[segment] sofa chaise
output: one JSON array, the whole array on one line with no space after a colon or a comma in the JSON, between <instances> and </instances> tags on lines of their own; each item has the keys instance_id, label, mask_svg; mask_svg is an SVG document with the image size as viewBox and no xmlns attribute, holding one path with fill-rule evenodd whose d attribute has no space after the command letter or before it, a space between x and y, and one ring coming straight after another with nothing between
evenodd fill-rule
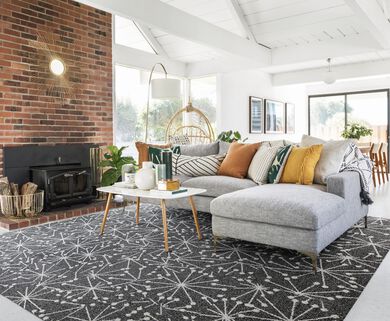
<instances>
[{"instance_id":1,"label":"sofa chaise","mask_svg":"<svg viewBox=\"0 0 390 321\"><path fill-rule=\"evenodd\" d=\"M212 214L212 229L215 240L222 238L233 238L295 250L310 256L315 270L318 254L326 247L362 218L367 222L368 206L362 204L360 197L361 188L359 175L354 172L342 172L328 177L327 185L268 184L264 185L258 185L250 179L241 179L224 176L178 177L184 187L203 188L208 192L194 198L198 210ZM174 202L167 202L168 206L179 208L190 209L190 206L184 198ZM200 156L198 151L194 152L190 149L185 153Z\"/></svg>"}]
</instances>

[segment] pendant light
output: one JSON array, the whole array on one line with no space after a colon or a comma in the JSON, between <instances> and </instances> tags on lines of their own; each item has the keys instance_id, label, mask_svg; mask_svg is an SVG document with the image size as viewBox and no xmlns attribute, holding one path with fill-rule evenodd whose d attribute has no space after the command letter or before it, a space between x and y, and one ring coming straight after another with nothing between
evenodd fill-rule
<instances>
[{"instance_id":1,"label":"pendant light","mask_svg":"<svg viewBox=\"0 0 390 321\"><path fill-rule=\"evenodd\" d=\"M327 58L328 68L324 75L324 82L329 85L335 83L336 79L334 74L331 69L331 58Z\"/></svg>"}]
</instances>

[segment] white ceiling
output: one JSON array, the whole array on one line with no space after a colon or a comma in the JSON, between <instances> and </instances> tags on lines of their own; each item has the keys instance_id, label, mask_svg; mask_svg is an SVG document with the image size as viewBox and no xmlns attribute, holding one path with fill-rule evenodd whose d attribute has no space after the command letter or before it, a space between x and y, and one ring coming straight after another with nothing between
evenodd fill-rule
<instances>
[{"instance_id":1,"label":"white ceiling","mask_svg":"<svg viewBox=\"0 0 390 321\"><path fill-rule=\"evenodd\" d=\"M134 20L151 46L160 57L182 65L194 75L227 71L226 66L234 68L260 68L271 74L301 71L327 67L326 59L330 57L334 66L364 63L366 67L368 62L387 62L390 70L390 17L385 2L390 7L390 0L159 0L125 0L108 1L104 0L76 0Z\"/></svg>"},{"instance_id":2,"label":"white ceiling","mask_svg":"<svg viewBox=\"0 0 390 321\"><path fill-rule=\"evenodd\" d=\"M160 44L163 48L168 57L174 60L181 61L186 63L190 63L209 60L219 58L221 54L205 46L166 33L155 29L151 29L152 33L156 39Z\"/></svg>"},{"instance_id":3,"label":"white ceiling","mask_svg":"<svg viewBox=\"0 0 390 321\"><path fill-rule=\"evenodd\" d=\"M266 45L272 48L311 43L325 40L345 37L349 35L359 33L361 29L356 20L351 10L345 4L343 0L329 0L325 1L311 0L301 0L279 1L281 0L255 1L241 0L240 4L246 19L255 36L257 41Z\"/></svg>"},{"instance_id":4,"label":"white ceiling","mask_svg":"<svg viewBox=\"0 0 390 321\"><path fill-rule=\"evenodd\" d=\"M235 22L231 11L226 0L160 0L163 2L202 19L217 26L236 34L242 36L241 29Z\"/></svg>"},{"instance_id":5,"label":"white ceiling","mask_svg":"<svg viewBox=\"0 0 390 321\"><path fill-rule=\"evenodd\" d=\"M238 35L243 36L240 32L240 28L234 20L230 9L226 0L160 0L163 2L175 7L192 15L194 15L208 22ZM202 61L219 58L221 54L207 47L163 32L156 29L152 29L153 34L161 45L170 58L187 63L197 62Z\"/></svg>"},{"instance_id":6,"label":"white ceiling","mask_svg":"<svg viewBox=\"0 0 390 321\"><path fill-rule=\"evenodd\" d=\"M247 25L255 38L256 42L272 49L283 48L295 48L303 45L324 43L334 40L346 40L357 37L368 32L365 25L344 0L232 0L237 2ZM229 0L161 0L161 1L242 37L246 37L229 4ZM181 62L190 63L216 59L221 58L221 53L202 45L166 33L156 29L151 29L153 35L170 58ZM356 55L349 55L334 58L332 62L335 65L381 60L390 58L390 50L372 51ZM266 68L266 72L275 73L312 68L325 67L327 64L325 59ZM381 3L382 0L372 0Z\"/></svg>"}]
</instances>

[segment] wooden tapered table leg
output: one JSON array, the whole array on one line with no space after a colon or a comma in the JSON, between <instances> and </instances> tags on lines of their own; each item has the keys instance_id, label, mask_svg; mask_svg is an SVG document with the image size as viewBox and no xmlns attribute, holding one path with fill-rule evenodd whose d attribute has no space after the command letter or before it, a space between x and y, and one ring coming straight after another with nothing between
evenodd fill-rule
<instances>
[{"instance_id":1,"label":"wooden tapered table leg","mask_svg":"<svg viewBox=\"0 0 390 321\"><path fill-rule=\"evenodd\" d=\"M199 241L200 240L202 239L202 235L201 234L199 225L198 220L197 212L194 201L192 196L189 196L189 201L191 205L193 216L197 233Z\"/></svg>"},{"instance_id":2,"label":"wooden tapered table leg","mask_svg":"<svg viewBox=\"0 0 390 321\"><path fill-rule=\"evenodd\" d=\"M167 223L166 208L166 204L164 199L161 200L162 217L164 233L164 246L165 252L169 252L168 237L168 228Z\"/></svg>"},{"instance_id":3,"label":"wooden tapered table leg","mask_svg":"<svg viewBox=\"0 0 390 321\"><path fill-rule=\"evenodd\" d=\"M104 233L104 230L106 222L110 208L111 201L112 197L112 193L109 193L107 197L107 199L105 211L103 219L101 226L100 236L101 235Z\"/></svg>"},{"instance_id":4,"label":"wooden tapered table leg","mask_svg":"<svg viewBox=\"0 0 390 321\"><path fill-rule=\"evenodd\" d=\"M136 224L139 224L139 219L140 203L140 197L137 197L136 200Z\"/></svg>"}]
</instances>

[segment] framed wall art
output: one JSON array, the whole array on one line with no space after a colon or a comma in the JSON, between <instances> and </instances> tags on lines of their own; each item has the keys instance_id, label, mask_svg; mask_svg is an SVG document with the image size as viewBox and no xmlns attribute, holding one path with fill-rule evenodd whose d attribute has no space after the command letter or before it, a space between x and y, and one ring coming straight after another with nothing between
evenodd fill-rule
<instances>
[{"instance_id":1,"label":"framed wall art","mask_svg":"<svg viewBox=\"0 0 390 321\"><path fill-rule=\"evenodd\" d=\"M295 105L291 103L286 103L285 105L285 109L286 121L285 119L286 134L294 134L295 132Z\"/></svg>"},{"instance_id":2,"label":"framed wall art","mask_svg":"<svg viewBox=\"0 0 390 321\"><path fill-rule=\"evenodd\" d=\"M282 102L267 99L265 102L265 133L270 133L285 134L285 104Z\"/></svg>"},{"instance_id":3,"label":"framed wall art","mask_svg":"<svg viewBox=\"0 0 390 321\"><path fill-rule=\"evenodd\" d=\"M264 112L263 99L258 97L250 96L249 99L249 133L257 134L261 134L264 133Z\"/></svg>"}]
</instances>

